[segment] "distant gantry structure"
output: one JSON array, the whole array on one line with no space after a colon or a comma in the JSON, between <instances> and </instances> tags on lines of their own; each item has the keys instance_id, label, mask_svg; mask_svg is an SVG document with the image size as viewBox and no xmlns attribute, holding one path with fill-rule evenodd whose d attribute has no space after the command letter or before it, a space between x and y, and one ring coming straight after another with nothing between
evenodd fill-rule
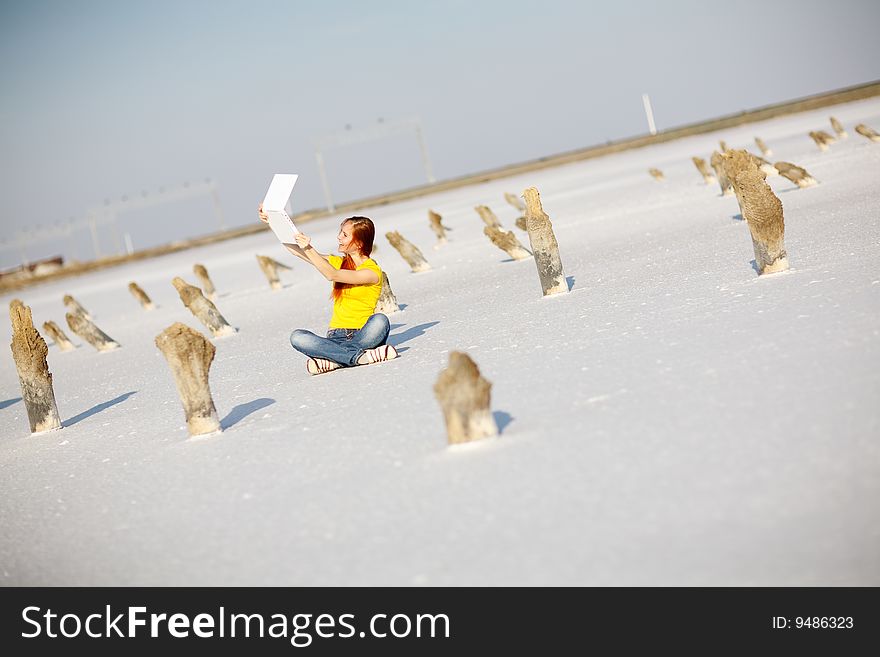
<instances>
[{"instance_id":1,"label":"distant gantry structure","mask_svg":"<svg viewBox=\"0 0 880 657\"><path fill-rule=\"evenodd\" d=\"M138 194L126 194L117 199L107 199L101 204L93 206L86 211L84 217L57 221L45 226L36 223L0 240L0 249L16 249L23 264L29 261L28 252L36 245L60 241L68 245L76 241L75 235L87 232L90 238L94 259L110 255L106 248L102 248L101 230L109 230L115 254L133 253L134 246L128 233L120 231L120 219L128 212L176 203L194 198L207 197L211 199L218 230L222 231L227 229L219 198L217 183L209 178L199 182L185 182L175 186L161 187L155 191L143 191Z\"/></svg>"},{"instance_id":2,"label":"distant gantry structure","mask_svg":"<svg viewBox=\"0 0 880 657\"><path fill-rule=\"evenodd\" d=\"M405 119L390 121L381 119L374 124L354 130L350 126L346 126L346 130L320 137L313 140L319 173L324 191L327 208L331 213L335 210L324 162L324 152L330 149L389 138L402 134L412 134L418 143L427 182L433 184L436 180L433 173L424 138L420 119L414 117Z\"/></svg>"}]
</instances>

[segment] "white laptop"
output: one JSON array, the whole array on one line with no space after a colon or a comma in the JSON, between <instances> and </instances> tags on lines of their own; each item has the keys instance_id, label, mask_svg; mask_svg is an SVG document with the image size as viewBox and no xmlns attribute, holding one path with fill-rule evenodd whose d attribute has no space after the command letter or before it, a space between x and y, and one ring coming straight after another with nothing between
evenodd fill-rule
<instances>
[{"instance_id":1,"label":"white laptop","mask_svg":"<svg viewBox=\"0 0 880 657\"><path fill-rule=\"evenodd\" d=\"M269 216L269 225L281 243L290 244L295 244L295 235L299 232L291 218L290 203L293 188L298 178L298 174L275 174L263 201L263 211Z\"/></svg>"}]
</instances>

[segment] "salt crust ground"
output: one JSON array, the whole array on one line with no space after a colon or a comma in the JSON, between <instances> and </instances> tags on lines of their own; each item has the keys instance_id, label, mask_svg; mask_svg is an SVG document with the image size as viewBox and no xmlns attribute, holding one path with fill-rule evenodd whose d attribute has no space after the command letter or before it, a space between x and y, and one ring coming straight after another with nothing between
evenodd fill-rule
<instances>
[{"instance_id":1,"label":"salt crust ground","mask_svg":"<svg viewBox=\"0 0 880 657\"><path fill-rule=\"evenodd\" d=\"M316 272L285 254L268 233L29 289L18 295L33 308L37 325L50 318L64 326L62 295L73 294L123 348L101 355L83 342L72 354L50 347L49 362L65 429L31 438L10 351L0 364L0 584L19 585L876 585L880 583L880 146L852 133L858 121L880 129L880 101L871 99L366 210L383 233L395 229L422 248L434 270L414 275L383 237L376 255L405 309L391 317L400 360L312 378L286 341L293 327L322 330L328 319L328 287ZM732 147L753 147L756 134L775 150L774 156L806 167L822 184L804 191L778 177L769 181L784 204L791 272L766 278L756 276L747 226L739 220L737 202L704 185L689 157L708 157L720 137ZM225 431L216 437L189 440L169 370L152 339L175 320L205 330L181 305L169 279L178 274L194 284L193 263L204 263L221 294L217 304L239 333L219 340L210 382ZM511 262L485 238L474 205L487 203L511 230L517 214L502 197L537 185L554 226L572 288L570 294L543 300L533 262ZM492 408L503 435L483 444L449 449L432 387L451 350L468 351L493 385ZM282 291L271 292L255 261L256 252L293 262ZM832 113L849 129L851 137L821 154L805 133L827 126ZM448 245L437 251L426 218L431 207L453 228ZM333 249L336 223L308 226L319 249ZM144 313L125 287L135 279L160 307ZM663 169L667 181L655 182L647 168ZM10 325L3 321L0 336L9 345Z\"/></svg>"}]
</instances>

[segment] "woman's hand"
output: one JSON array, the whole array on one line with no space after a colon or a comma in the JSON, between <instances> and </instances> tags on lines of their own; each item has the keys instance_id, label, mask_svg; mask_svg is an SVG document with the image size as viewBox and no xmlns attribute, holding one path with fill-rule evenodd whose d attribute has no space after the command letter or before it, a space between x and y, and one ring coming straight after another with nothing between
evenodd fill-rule
<instances>
[{"instance_id":1,"label":"woman's hand","mask_svg":"<svg viewBox=\"0 0 880 657\"><path fill-rule=\"evenodd\" d=\"M262 202L261 202L258 207L258 212L260 220L264 222L264 223L268 223L269 219L267 214L263 211L263 206Z\"/></svg>"},{"instance_id":2,"label":"woman's hand","mask_svg":"<svg viewBox=\"0 0 880 657\"><path fill-rule=\"evenodd\" d=\"M298 233L295 235L295 239L298 246L304 250L310 247L310 238L302 233Z\"/></svg>"}]
</instances>

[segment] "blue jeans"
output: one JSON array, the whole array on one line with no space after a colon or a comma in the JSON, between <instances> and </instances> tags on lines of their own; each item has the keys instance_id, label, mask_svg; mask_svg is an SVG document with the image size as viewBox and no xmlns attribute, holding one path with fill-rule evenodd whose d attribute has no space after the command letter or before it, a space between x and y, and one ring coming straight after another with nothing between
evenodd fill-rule
<instances>
[{"instance_id":1,"label":"blue jeans","mask_svg":"<svg viewBox=\"0 0 880 657\"><path fill-rule=\"evenodd\" d=\"M321 358L330 360L345 366L357 365L357 360L366 350L385 344L390 331L390 322L383 313L372 314L361 329L329 329L326 339L304 329L294 330L290 336L290 342L294 349L312 358Z\"/></svg>"}]
</instances>

